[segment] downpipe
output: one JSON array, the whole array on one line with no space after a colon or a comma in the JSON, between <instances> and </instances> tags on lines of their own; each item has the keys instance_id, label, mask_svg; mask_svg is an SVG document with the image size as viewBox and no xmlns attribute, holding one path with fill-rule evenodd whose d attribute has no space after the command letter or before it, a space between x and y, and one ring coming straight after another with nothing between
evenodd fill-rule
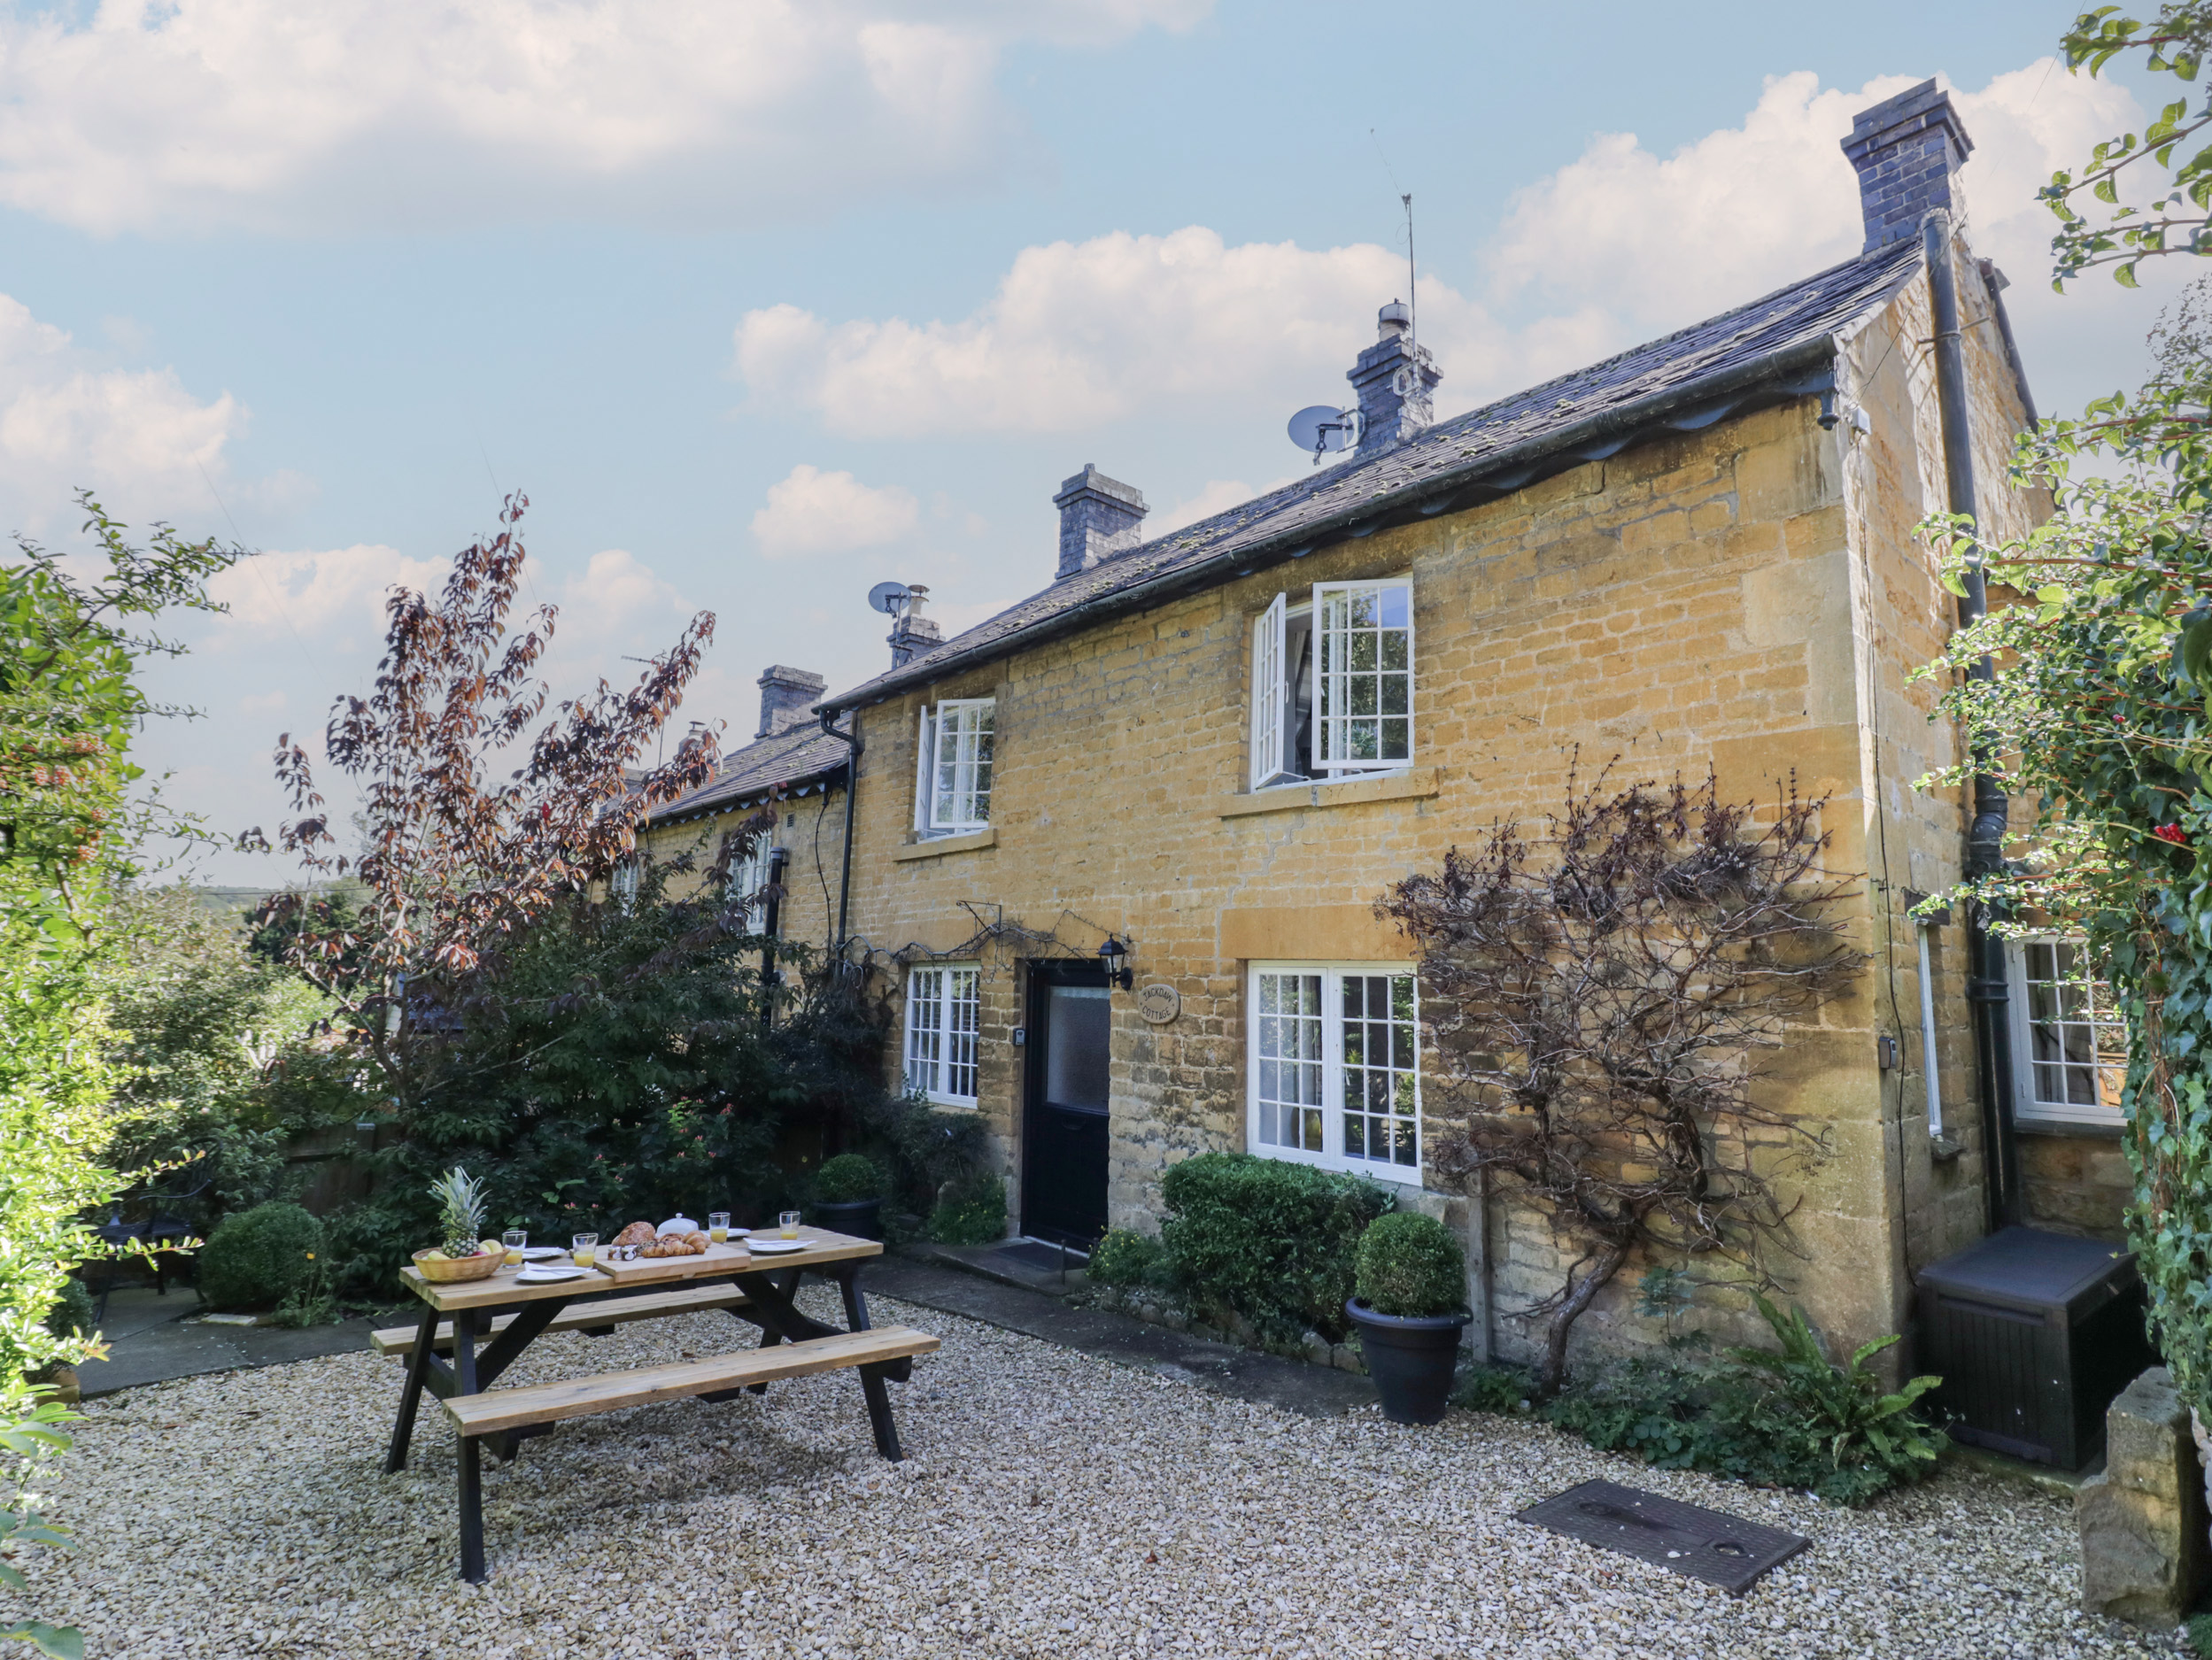
<instances>
[{"instance_id":1,"label":"downpipe","mask_svg":"<svg viewBox=\"0 0 2212 1660\"><path fill-rule=\"evenodd\" d=\"M849 898L859 758L865 752L860 731L860 712L856 709L850 713L848 731L834 726L835 712L825 707L817 714L821 730L847 745L847 788L837 923L832 956L841 966L848 940Z\"/></svg>"},{"instance_id":2,"label":"downpipe","mask_svg":"<svg viewBox=\"0 0 2212 1660\"><path fill-rule=\"evenodd\" d=\"M2013 1114L2014 1085L2009 1023L2009 982L2003 940L1991 930L1989 908L1977 899L1967 905L1969 968L1968 994L1974 1015L1981 1112L1987 1157L1985 1192L1988 1224L1992 1230L2024 1219ZM1923 254L1930 284L1934 354L1949 513L1979 518L1972 462L1965 370L1948 213L1938 208L1922 219ZM1967 845L1968 878L1977 880L2002 870L2009 803L1994 775L1983 769L1984 753L1976 746ZM1961 629L1986 616L1986 583L1978 564L1969 569L1957 610ZM1970 678L1993 684L1993 661L1984 654L1968 668Z\"/></svg>"}]
</instances>

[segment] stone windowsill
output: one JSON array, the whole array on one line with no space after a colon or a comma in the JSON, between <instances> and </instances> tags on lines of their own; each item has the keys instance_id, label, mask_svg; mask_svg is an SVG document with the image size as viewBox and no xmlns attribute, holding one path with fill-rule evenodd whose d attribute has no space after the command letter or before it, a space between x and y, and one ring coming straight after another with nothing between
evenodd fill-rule
<instances>
[{"instance_id":1,"label":"stone windowsill","mask_svg":"<svg viewBox=\"0 0 2212 1660\"><path fill-rule=\"evenodd\" d=\"M1272 786L1234 798L1219 814L1225 819L1290 810L1336 807L1388 800L1429 798L1439 794L1438 768L1427 766L1387 775L1324 783L1306 783Z\"/></svg>"},{"instance_id":2,"label":"stone windowsill","mask_svg":"<svg viewBox=\"0 0 2212 1660\"><path fill-rule=\"evenodd\" d=\"M918 841L894 849L891 856L895 862L932 858L994 846L996 841L996 829L994 825L983 830Z\"/></svg>"}]
</instances>

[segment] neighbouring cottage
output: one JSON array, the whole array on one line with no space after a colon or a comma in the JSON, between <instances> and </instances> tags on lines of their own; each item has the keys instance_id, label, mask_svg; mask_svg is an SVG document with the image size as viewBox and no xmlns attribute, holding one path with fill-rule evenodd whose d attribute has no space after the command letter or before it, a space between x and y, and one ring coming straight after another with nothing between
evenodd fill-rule
<instances>
[{"instance_id":1,"label":"neighbouring cottage","mask_svg":"<svg viewBox=\"0 0 2212 1660\"><path fill-rule=\"evenodd\" d=\"M1935 657L1957 615L1913 526L1948 500L1930 247L1958 295L1964 444L1986 527L2010 536L2048 507L2007 487L2011 441L2034 417L1993 268L1970 254L1957 176L1971 142L1932 81L1860 114L1843 148L1860 175L1867 234L1861 256L1694 327L1445 422L1430 422L1439 368L1393 304L1356 366L1357 448L1311 477L1162 538L1142 540L1143 496L1089 466L1063 486L1056 570L1036 596L818 706L862 745L848 802L839 739L805 739L814 779L853 814L847 935L897 960L903 1013L893 1066L940 1108L982 1114L1002 1156L1017 1232L1075 1243L1155 1221L1164 1170L1203 1149L1236 1149L1373 1176L1466 1230L1472 1287L1496 1353L1527 1354L1512 1311L1558 1284L1560 1247L1542 1217L1428 1190L1409 947L1372 909L1383 888L1505 817L1535 824L1560 800L1571 757L1621 756L1629 776L1716 774L1727 796L1770 799L1785 779L1829 798L1836 869L1868 873L1848 920L1872 970L1771 1059L1773 1100L1826 1131L1830 1155L1803 1180L1792 1294L1844 1346L1909 1325L1913 1275L2009 1215L2079 1232L2116 1234L2127 1177L2117 1140L2115 1039L2082 993L2080 956L2062 939L2010 946L2006 1069L1978 1065L1963 922L1916 925L1907 907L1962 871L1970 803L1913 784L1959 752L1915 668ZM1260 1008L1296 1009L1320 1057L1319 1100L1281 1100L1280 1022ZM770 782L760 768L716 781L654 834L675 834ZM1620 1337L1634 1321L1631 1273L1577 1327L1577 1347ZM1347 1044L1393 1070L1388 1090L1348 1089ZM2008 1100L1983 1089L2009 1069Z\"/></svg>"}]
</instances>

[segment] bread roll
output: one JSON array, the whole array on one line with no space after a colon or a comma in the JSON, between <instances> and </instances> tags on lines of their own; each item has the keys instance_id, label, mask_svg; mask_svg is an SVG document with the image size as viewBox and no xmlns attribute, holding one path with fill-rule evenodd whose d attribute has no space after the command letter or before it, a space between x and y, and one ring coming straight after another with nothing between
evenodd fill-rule
<instances>
[{"instance_id":1,"label":"bread roll","mask_svg":"<svg viewBox=\"0 0 2212 1660\"><path fill-rule=\"evenodd\" d=\"M638 1221L625 1226L612 1242L617 1245L630 1245L648 1246L654 1243L657 1236L654 1225L649 1222Z\"/></svg>"}]
</instances>

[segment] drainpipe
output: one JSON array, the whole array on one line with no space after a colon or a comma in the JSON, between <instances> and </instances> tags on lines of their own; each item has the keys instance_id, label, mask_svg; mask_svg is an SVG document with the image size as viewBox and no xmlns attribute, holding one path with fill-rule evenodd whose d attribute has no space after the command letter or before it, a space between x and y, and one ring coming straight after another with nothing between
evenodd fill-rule
<instances>
[{"instance_id":1,"label":"drainpipe","mask_svg":"<svg viewBox=\"0 0 2212 1660\"><path fill-rule=\"evenodd\" d=\"M850 712L849 730L839 730L834 724L835 711L825 708L817 714L823 732L846 744L849 750L838 914L833 955L841 964L847 945L850 879L857 782L857 762L864 748L860 734L859 710Z\"/></svg>"},{"instance_id":2,"label":"drainpipe","mask_svg":"<svg viewBox=\"0 0 2212 1660\"><path fill-rule=\"evenodd\" d=\"M1988 1177L1985 1187L1990 1227L2015 1224L2023 1220L2013 1116L2014 1086L2008 1015L2008 979L2003 941L1990 930L1987 908L1977 900L1968 905L1969 1000L1973 1007ZM1922 220L1923 251L1931 291L1936 374L1950 513L1972 517L1978 513L1973 474L1964 366L1948 214L1938 208ZM1969 877L1977 879L2000 870L2009 803L1994 776L1977 768L1973 778L1967 865ZM1987 614L1984 575L1977 565L1967 571L1966 593L1958 605L1961 627L1969 626ZM1984 654L1968 671L1976 681L1994 682L1993 662Z\"/></svg>"},{"instance_id":3,"label":"drainpipe","mask_svg":"<svg viewBox=\"0 0 2212 1660\"><path fill-rule=\"evenodd\" d=\"M761 978L762 992L761 1023L764 1032L772 1026L774 987L780 982L777 963L777 941L779 931L782 884L789 861L789 851L778 846L771 851L768 866L768 898L764 905Z\"/></svg>"}]
</instances>

